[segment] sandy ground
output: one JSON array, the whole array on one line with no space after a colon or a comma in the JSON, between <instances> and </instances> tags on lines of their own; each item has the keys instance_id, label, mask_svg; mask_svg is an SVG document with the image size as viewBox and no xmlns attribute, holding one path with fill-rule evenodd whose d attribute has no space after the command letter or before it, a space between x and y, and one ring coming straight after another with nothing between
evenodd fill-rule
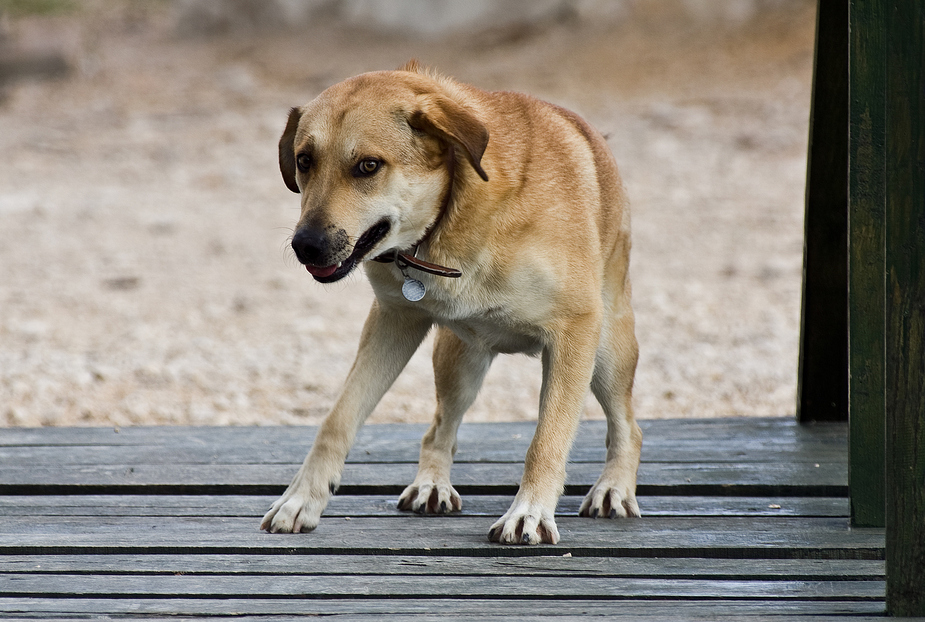
<instances>
[{"instance_id":1,"label":"sandy ground","mask_svg":"<svg viewBox=\"0 0 925 622\"><path fill-rule=\"evenodd\" d=\"M411 41L325 24L299 30L201 37L179 36L174 18L154 10L13 20L7 36L24 49L55 45L64 51L75 70L55 81L20 81L4 86L0 118L0 426L72 425L316 423L327 412L351 363L371 294L362 272L333 286L319 286L298 266L286 244L298 214L298 199L283 186L276 163L276 144L289 107L307 101L327 85L361 71L396 67L412 56L481 88L524 90L578 111L608 135L633 202L634 243L632 273L641 357L634 394L639 418L785 415L794 411L801 279L802 217L814 20L812 7L791 8L736 27L693 25L677 19L635 19L610 27L570 22L529 30ZM535 419L539 387L539 363L516 355L497 360L468 421ZM428 345L418 353L371 421L429 421L434 404ZM586 417L603 416L589 399Z\"/></svg>"}]
</instances>

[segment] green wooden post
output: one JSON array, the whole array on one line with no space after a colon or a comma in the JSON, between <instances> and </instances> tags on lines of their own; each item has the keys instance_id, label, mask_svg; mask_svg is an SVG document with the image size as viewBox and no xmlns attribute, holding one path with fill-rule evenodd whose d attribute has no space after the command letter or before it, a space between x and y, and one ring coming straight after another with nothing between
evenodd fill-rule
<instances>
[{"instance_id":1,"label":"green wooden post","mask_svg":"<svg viewBox=\"0 0 925 622\"><path fill-rule=\"evenodd\" d=\"M818 0L815 62L811 111L805 218L803 294L798 380L797 419L802 422L817 420L845 420L848 413L847 294L848 78L848 0Z\"/></svg>"},{"instance_id":2,"label":"green wooden post","mask_svg":"<svg viewBox=\"0 0 925 622\"><path fill-rule=\"evenodd\" d=\"M885 219L886 263L886 324L885 337L886 369L886 528L887 611L893 616L925 616L925 2L909 0L888 0L886 19L886 196Z\"/></svg>"},{"instance_id":3,"label":"green wooden post","mask_svg":"<svg viewBox=\"0 0 925 622\"><path fill-rule=\"evenodd\" d=\"M884 229L885 155L884 151L885 61L882 0L851 0L849 7L849 159L848 307L849 325L848 345L849 367L849 476L852 524L861 527L885 527L884 456Z\"/></svg>"}]
</instances>

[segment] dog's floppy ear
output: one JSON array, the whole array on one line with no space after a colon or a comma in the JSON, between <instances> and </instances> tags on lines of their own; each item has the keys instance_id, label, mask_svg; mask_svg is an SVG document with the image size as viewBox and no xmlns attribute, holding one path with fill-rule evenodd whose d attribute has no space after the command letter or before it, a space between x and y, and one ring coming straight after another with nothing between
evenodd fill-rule
<instances>
[{"instance_id":1,"label":"dog's floppy ear","mask_svg":"<svg viewBox=\"0 0 925 622\"><path fill-rule=\"evenodd\" d=\"M414 128L439 138L453 145L461 147L471 165L483 180L488 181L488 177L481 165L481 159L488 144L489 136L487 128L467 109L449 98L439 95L429 95L421 103L421 107L410 115L409 124Z\"/></svg>"},{"instance_id":2,"label":"dog's floppy ear","mask_svg":"<svg viewBox=\"0 0 925 622\"><path fill-rule=\"evenodd\" d=\"M301 110L294 106L289 113L287 124L279 142L279 164L283 179L287 187L295 193L301 193L296 180L296 162L294 150L294 145L295 137L298 125L301 118Z\"/></svg>"}]
</instances>

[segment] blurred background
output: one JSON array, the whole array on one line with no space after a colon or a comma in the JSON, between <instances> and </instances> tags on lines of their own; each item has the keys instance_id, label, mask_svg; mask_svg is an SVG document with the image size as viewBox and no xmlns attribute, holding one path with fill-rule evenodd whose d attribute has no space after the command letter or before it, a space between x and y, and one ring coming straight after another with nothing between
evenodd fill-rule
<instances>
[{"instance_id":1,"label":"blurred background","mask_svg":"<svg viewBox=\"0 0 925 622\"><path fill-rule=\"evenodd\" d=\"M641 354L634 396L639 418L789 415L794 412L800 308L803 208L815 14L811 0L0 0L0 426L178 424L314 424L328 411L350 366L372 293L360 270L344 282L322 287L300 269L288 246L300 201L281 183L275 147L290 107L304 103L335 82L364 71L395 68L411 58L487 90L521 90L575 110L603 132L616 155L632 202L634 303ZM535 419L540 379L539 361L516 355L498 358L467 421ZM429 421L434 407L429 341L373 415L372 421ZM585 416L601 418L601 410L589 399Z\"/></svg>"}]
</instances>

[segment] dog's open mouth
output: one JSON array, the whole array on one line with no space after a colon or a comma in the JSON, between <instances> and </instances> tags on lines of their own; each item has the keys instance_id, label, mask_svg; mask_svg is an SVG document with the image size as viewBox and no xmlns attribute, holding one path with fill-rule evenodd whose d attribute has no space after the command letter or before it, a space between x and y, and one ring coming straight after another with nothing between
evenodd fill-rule
<instances>
[{"instance_id":1,"label":"dog's open mouth","mask_svg":"<svg viewBox=\"0 0 925 622\"><path fill-rule=\"evenodd\" d=\"M326 266L318 266L306 265L307 270L315 280L321 283L333 283L345 277L351 272L376 244L380 242L390 230L390 224L386 221L380 221L360 236L355 245L352 254L344 260L334 265Z\"/></svg>"}]
</instances>

